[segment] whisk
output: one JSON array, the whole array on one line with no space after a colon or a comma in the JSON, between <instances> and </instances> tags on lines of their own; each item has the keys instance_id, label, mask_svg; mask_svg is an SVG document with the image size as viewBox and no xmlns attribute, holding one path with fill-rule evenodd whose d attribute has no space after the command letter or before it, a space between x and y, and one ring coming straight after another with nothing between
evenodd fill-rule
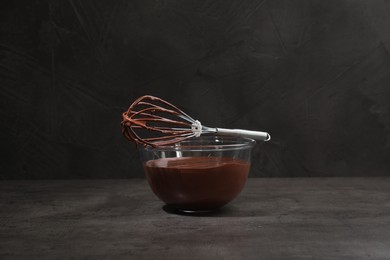
<instances>
[{"instance_id":1,"label":"whisk","mask_svg":"<svg viewBox=\"0 0 390 260\"><path fill-rule=\"evenodd\" d=\"M146 95L139 98L129 107L127 111L122 114L122 133L126 138L139 144L154 146L162 146L171 145L194 137L198 137L203 134L213 134L234 136L247 137L257 140L266 141L270 140L270 135L266 132L254 131L238 129L234 129L216 128L204 126L199 121L194 119L175 106L160 98L149 95Z\"/></svg>"}]
</instances>

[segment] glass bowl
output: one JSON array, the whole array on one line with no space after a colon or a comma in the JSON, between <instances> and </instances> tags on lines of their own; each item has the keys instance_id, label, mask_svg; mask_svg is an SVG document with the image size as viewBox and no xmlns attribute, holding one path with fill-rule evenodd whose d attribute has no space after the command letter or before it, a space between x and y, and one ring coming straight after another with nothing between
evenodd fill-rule
<instances>
[{"instance_id":1,"label":"glass bowl","mask_svg":"<svg viewBox=\"0 0 390 260\"><path fill-rule=\"evenodd\" d=\"M159 198L171 208L186 212L201 212L215 210L225 205L234 199L242 190L246 182L250 168L251 153L252 149L256 142L252 139L235 137L207 136L202 136L184 141L171 146L157 147L139 147L139 151L145 174L152 190L158 198Z\"/></svg>"}]
</instances>

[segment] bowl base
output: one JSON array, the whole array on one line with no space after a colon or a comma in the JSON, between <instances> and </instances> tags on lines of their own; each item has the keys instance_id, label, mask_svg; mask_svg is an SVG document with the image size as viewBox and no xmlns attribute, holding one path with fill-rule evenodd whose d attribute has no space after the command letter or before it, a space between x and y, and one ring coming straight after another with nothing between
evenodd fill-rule
<instances>
[{"instance_id":1,"label":"bowl base","mask_svg":"<svg viewBox=\"0 0 390 260\"><path fill-rule=\"evenodd\" d=\"M217 213L221 211L221 207L212 209L202 210L186 209L173 206L165 204L162 209L168 213L182 215L196 215L200 216L205 215L209 215Z\"/></svg>"}]
</instances>

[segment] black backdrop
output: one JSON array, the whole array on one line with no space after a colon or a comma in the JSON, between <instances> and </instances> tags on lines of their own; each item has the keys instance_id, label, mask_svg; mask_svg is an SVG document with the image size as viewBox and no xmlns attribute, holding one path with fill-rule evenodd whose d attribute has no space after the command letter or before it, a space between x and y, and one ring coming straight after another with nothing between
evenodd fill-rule
<instances>
[{"instance_id":1,"label":"black backdrop","mask_svg":"<svg viewBox=\"0 0 390 260\"><path fill-rule=\"evenodd\" d=\"M2 1L0 11L0 79L2 156L1 163L1 179L82 178L122 178L143 176L135 147L121 136L120 128L121 114L134 99L145 94L157 95L177 105L206 125L269 131L273 138L271 142L259 144L255 148L251 176L361 176L390 175L390 2L375 0L240 1L226 0L192 1L136 0L54 0L50 1L28 0L22 1Z\"/></svg>"}]
</instances>

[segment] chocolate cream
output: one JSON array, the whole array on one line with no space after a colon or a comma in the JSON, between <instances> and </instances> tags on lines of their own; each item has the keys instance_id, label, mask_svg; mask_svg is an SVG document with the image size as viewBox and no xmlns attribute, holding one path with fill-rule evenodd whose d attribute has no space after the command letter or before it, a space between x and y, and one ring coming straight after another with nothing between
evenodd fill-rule
<instances>
[{"instance_id":1,"label":"chocolate cream","mask_svg":"<svg viewBox=\"0 0 390 260\"><path fill-rule=\"evenodd\" d=\"M164 158L148 161L144 164L145 172L151 188L158 197L168 205L176 208L188 210L209 210L221 207L236 197L244 187L250 167L249 163L239 159L215 157L184 157L180 158Z\"/></svg>"}]
</instances>

